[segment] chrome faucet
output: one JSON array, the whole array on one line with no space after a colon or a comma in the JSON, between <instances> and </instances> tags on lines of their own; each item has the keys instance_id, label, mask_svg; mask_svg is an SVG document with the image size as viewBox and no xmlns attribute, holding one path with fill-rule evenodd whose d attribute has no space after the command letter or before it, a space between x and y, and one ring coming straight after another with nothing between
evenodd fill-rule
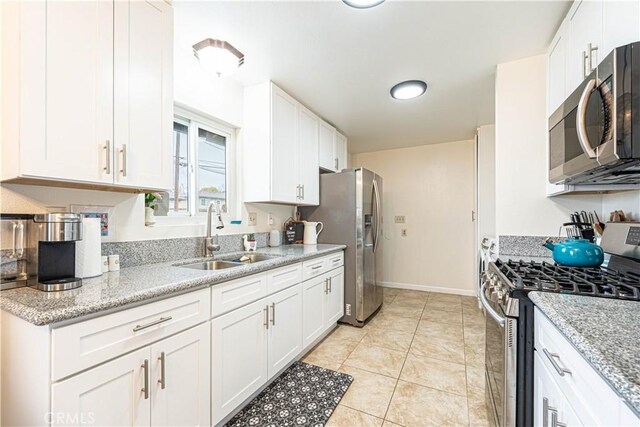
<instances>
[{"instance_id":1,"label":"chrome faucet","mask_svg":"<svg viewBox=\"0 0 640 427\"><path fill-rule=\"evenodd\" d=\"M213 253L219 251L221 248L219 244L218 234L216 232L216 242L214 245L211 231L212 209L215 203L217 219L216 230L224 229L224 224L222 220L220 206L219 201L212 201L209 205L207 211L207 224L205 242L205 257L213 257Z\"/></svg>"}]
</instances>

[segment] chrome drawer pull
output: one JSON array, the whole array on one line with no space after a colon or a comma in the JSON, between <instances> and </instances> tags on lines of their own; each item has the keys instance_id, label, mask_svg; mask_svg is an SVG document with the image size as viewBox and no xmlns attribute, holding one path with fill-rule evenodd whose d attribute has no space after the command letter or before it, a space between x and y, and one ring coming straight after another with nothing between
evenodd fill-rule
<instances>
[{"instance_id":1,"label":"chrome drawer pull","mask_svg":"<svg viewBox=\"0 0 640 427\"><path fill-rule=\"evenodd\" d=\"M312 270L316 270L323 267L321 266L323 265L318 265L313 267L312 266Z\"/></svg>"},{"instance_id":2,"label":"chrome drawer pull","mask_svg":"<svg viewBox=\"0 0 640 427\"><path fill-rule=\"evenodd\" d=\"M268 331L269 327L269 307L267 304L263 310L265 315L264 323L263 324Z\"/></svg>"},{"instance_id":3,"label":"chrome drawer pull","mask_svg":"<svg viewBox=\"0 0 640 427\"><path fill-rule=\"evenodd\" d=\"M167 316L169 317L161 317L160 319L156 320L144 325L138 325L137 324L135 328L133 328L133 332L137 332L144 329L163 323L167 321L172 320L172 316Z\"/></svg>"},{"instance_id":4,"label":"chrome drawer pull","mask_svg":"<svg viewBox=\"0 0 640 427\"><path fill-rule=\"evenodd\" d=\"M165 369L166 359L165 352L161 352L160 356L158 359L161 365L160 368L160 372L161 376L158 382L161 386L161 389L165 389L166 385L166 374Z\"/></svg>"},{"instance_id":5,"label":"chrome drawer pull","mask_svg":"<svg viewBox=\"0 0 640 427\"><path fill-rule=\"evenodd\" d=\"M144 385L141 391L144 393L144 397L145 399L149 399L149 360L145 359L143 364L140 366L143 368L144 372Z\"/></svg>"},{"instance_id":6,"label":"chrome drawer pull","mask_svg":"<svg viewBox=\"0 0 640 427\"><path fill-rule=\"evenodd\" d=\"M272 311L271 322L274 327L275 325L275 303L272 303L271 306Z\"/></svg>"},{"instance_id":7,"label":"chrome drawer pull","mask_svg":"<svg viewBox=\"0 0 640 427\"><path fill-rule=\"evenodd\" d=\"M558 414L557 409L553 409L551 416L551 427L567 427L567 424L558 421Z\"/></svg>"},{"instance_id":8,"label":"chrome drawer pull","mask_svg":"<svg viewBox=\"0 0 640 427\"><path fill-rule=\"evenodd\" d=\"M544 353L560 376L564 376L565 372L566 373L571 375L573 373L568 369L560 366L555 359L555 358L560 359L559 355L555 353L550 353L546 348L542 348Z\"/></svg>"}]
</instances>

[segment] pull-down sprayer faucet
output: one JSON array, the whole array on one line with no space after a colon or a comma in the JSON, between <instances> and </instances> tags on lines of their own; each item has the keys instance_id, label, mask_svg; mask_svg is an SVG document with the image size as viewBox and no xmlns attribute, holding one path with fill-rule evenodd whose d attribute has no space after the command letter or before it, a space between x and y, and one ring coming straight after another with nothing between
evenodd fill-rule
<instances>
[{"instance_id":1,"label":"pull-down sprayer faucet","mask_svg":"<svg viewBox=\"0 0 640 427\"><path fill-rule=\"evenodd\" d=\"M205 257L213 257L213 253L219 251L221 248L219 244L218 234L216 232L216 242L214 245L213 241L211 227L212 213L212 209L215 203L217 219L216 230L224 229L224 224L222 220L220 206L219 201L212 201L209 205L207 211L207 222L205 242Z\"/></svg>"}]
</instances>

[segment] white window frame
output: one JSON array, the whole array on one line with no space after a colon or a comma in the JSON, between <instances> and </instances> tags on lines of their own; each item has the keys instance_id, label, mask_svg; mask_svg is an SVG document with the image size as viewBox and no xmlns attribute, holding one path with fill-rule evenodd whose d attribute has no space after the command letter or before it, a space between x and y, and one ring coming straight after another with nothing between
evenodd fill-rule
<instances>
[{"instance_id":1,"label":"white window frame","mask_svg":"<svg viewBox=\"0 0 640 427\"><path fill-rule=\"evenodd\" d=\"M236 215L237 206L238 185L236 165L237 152L237 129L207 114L182 104L175 104L173 120L188 127L189 138L188 145L188 157L189 161L188 176L189 212L181 212L169 211L166 217L155 217L168 219L171 223L179 219L190 222L202 223L206 216L206 212L199 212L199 200L197 192L198 139L198 128L226 137L225 148L225 167L226 175L225 180L226 186L225 191L227 211L222 213L223 219L227 222Z\"/></svg>"}]
</instances>

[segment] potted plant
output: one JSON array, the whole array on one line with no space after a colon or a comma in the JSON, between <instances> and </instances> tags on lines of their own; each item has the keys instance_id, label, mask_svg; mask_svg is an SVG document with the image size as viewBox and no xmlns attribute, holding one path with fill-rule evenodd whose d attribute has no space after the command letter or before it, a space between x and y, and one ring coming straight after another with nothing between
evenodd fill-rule
<instances>
[{"instance_id":1,"label":"potted plant","mask_svg":"<svg viewBox=\"0 0 640 427\"><path fill-rule=\"evenodd\" d=\"M156 223L155 216L155 209L158 205L158 200L161 200L162 198L161 194L157 193L145 193L145 226L152 226Z\"/></svg>"}]
</instances>

